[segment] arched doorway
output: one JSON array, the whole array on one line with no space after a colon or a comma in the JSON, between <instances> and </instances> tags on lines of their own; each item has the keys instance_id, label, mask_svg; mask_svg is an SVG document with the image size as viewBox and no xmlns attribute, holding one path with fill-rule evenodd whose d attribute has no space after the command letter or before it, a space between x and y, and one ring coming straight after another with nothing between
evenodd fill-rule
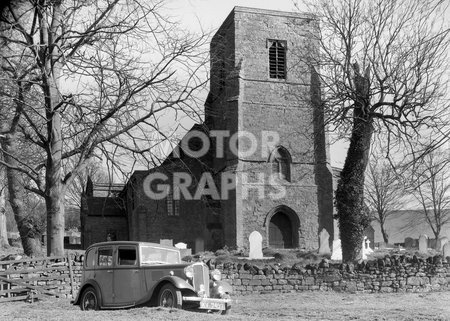
<instances>
[{"instance_id":1,"label":"arched doorway","mask_svg":"<svg viewBox=\"0 0 450 321\"><path fill-rule=\"evenodd\" d=\"M269 246L275 248L293 248L293 238L292 225L290 220L288 216L282 212L279 212L272 216L269 225Z\"/></svg>"},{"instance_id":2,"label":"arched doorway","mask_svg":"<svg viewBox=\"0 0 450 321\"><path fill-rule=\"evenodd\" d=\"M299 219L297 214L290 208L286 206L282 205L271 210L268 214L265 221L265 225L267 229L268 237L268 243L269 247L276 248L294 248L299 246L298 242L299 224Z\"/></svg>"}]
</instances>

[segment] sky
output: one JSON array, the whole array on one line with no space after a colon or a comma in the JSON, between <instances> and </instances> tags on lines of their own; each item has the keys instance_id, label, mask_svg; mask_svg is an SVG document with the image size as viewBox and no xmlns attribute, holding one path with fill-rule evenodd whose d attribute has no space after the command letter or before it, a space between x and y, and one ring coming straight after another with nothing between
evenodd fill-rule
<instances>
[{"instance_id":1,"label":"sky","mask_svg":"<svg viewBox=\"0 0 450 321\"><path fill-rule=\"evenodd\" d=\"M222 23L235 6L249 7L285 11L297 11L295 4L298 0L169 0L167 6L171 15L180 20L183 25L196 31L204 30L209 31L218 29ZM331 165L342 168L344 164L346 152L346 145L343 141L332 144L330 148L330 155Z\"/></svg>"}]
</instances>

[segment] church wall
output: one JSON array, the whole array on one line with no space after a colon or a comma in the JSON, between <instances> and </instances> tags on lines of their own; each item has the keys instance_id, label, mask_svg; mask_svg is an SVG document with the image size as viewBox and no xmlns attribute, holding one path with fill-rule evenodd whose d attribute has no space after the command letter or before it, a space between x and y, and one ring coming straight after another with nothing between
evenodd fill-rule
<instances>
[{"instance_id":1,"label":"church wall","mask_svg":"<svg viewBox=\"0 0 450 321\"><path fill-rule=\"evenodd\" d=\"M166 199L156 200L149 197L145 192L144 187L146 175L145 175L136 180L135 195L135 201L137 205L133 210L129 211L130 221L135 222L130 227L130 240L154 242L158 242L162 239L172 239L174 244L181 242L187 243L189 247L196 251L195 245L197 239L201 239L205 249L223 246L223 235L217 235L217 231L218 223L220 223L219 214L204 198L200 199L193 199L189 200L182 197L178 201L178 215L168 215ZM156 180L152 182L152 189L157 191L156 184L167 184L173 189L173 174L177 172L190 173L193 177L194 182L199 179L201 174L204 172L197 160L183 157L183 161L176 161L172 163L164 164L149 173L159 172L167 175L169 179L163 182ZM196 186L194 185L188 190L193 197L195 194Z\"/></svg>"},{"instance_id":2,"label":"church wall","mask_svg":"<svg viewBox=\"0 0 450 321\"><path fill-rule=\"evenodd\" d=\"M311 92L312 73L305 61L313 53L314 45L311 39L311 33L316 31L317 23L309 17L295 14L276 12L268 12L256 9L238 8L235 12L235 40L236 62L240 62L239 85L239 107L237 121L239 130L254 133L256 140L257 151L249 156L239 155L238 170L254 178L263 173L266 178L271 174L271 164L267 162L271 151L262 139L262 131L273 131L279 134L279 144L287 149L292 156L291 173L291 182L284 181L287 195L279 199L272 197L259 197L254 193L247 197L243 195L242 186L237 189L236 211L237 219L243 228L237 235L237 244L243 246L248 246L248 236L255 229L263 235L263 242L268 246L268 227L264 223L268 213L277 205L285 205L295 211L300 221L298 236L298 246L302 248L313 249L318 247L318 234L322 226L329 226L328 221L332 223L332 206L331 181L327 182L326 178L327 166L317 166L322 162L326 163L326 158L316 150L329 148L316 136L318 129L315 125L315 116ZM268 60L268 39L286 41L287 46L286 79L269 79ZM242 140L239 149L248 150L248 140ZM319 205L319 197L327 206ZM265 189L270 189L266 180ZM328 193L319 196L324 191Z\"/></svg>"}]
</instances>

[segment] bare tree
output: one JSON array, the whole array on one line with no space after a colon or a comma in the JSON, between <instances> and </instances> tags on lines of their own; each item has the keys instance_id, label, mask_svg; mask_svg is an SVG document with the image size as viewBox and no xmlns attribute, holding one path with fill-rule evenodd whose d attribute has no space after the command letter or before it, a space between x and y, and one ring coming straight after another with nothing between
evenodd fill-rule
<instances>
[{"instance_id":1,"label":"bare tree","mask_svg":"<svg viewBox=\"0 0 450 321\"><path fill-rule=\"evenodd\" d=\"M67 187L66 200L67 204L73 207L80 209L81 207L81 196L85 189L87 182L89 176L94 182L107 183L112 181L112 177L108 176L108 175L103 169L100 164L96 163L92 163L87 166L84 172L80 173L73 181L71 185Z\"/></svg>"},{"instance_id":2,"label":"bare tree","mask_svg":"<svg viewBox=\"0 0 450 321\"><path fill-rule=\"evenodd\" d=\"M401 143L408 147L408 143L418 138L418 133L424 129L438 133L442 131L447 121L445 113L449 102L443 99L446 93L445 75L448 70L449 29L443 25L448 2L439 0L323 0L311 1L305 0L309 9L320 18L321 31L317 41L322 53L315 64L321 66L318 70L323 91L324 107L329 128L348 140L350 144L335 196L335 200L342 244L344 261L354 260L358 256L365 228L369 223L368 213L364 212L364 193L365 173L369 160L369 153L374 134L383 133L389 147L396 146Z\"/></svg>"},{"instance_id":3,"label":"bare tree","mask_svg":"<svg viewBox=\"0 0 450 321\"><path fill-rule=\"evenodd\" d=\"M449 162L449 155L441 150L435 150L422 158L415 161L415 165L410 171L409 188L410 192L419 203L423 211L417 212L423 214L417 218L417 224L424 223L428 224L434 235L435 239L439 239L443 227L450 223L450 172L448 168Z\"/></svg>"},{"instance_id":4,"label":"bare tree","mask_svg":"<svg viewBox=\"0 0 450 321\"><path fill-rule=\"evenodd\" d=\"M67 189L77 175L82 173L93 157L104 157L108 159L111 151L143 156L151 160L152 148L168 136L162 117L167 116L174 120L184 115L195 116L198 109L196 92L204 86L206 80L201 72L206 63L206 35L195 35L183 30L166 16L162 1L122 1L118 0L64 1L29 0L16 6L9 5L1 22L2 54L1 58L2 80L14 87L9 96L16 104L8 106L22 138L37 149L32 163L20 157L11 128L2 129L6 144L11 144L7 152L11 157L1 162L13 172L25 175L31 183L25 187L45 198L47 217L47 255L63 255L64 219L64 206ZM159 134L155 140L155 132Z\"/></svg>"},{"instance_id":5,"label":"bare tree","mask_svg":"<svg viewBox=\"0 0 450 321\"><path fill-rule=\"evenodd\" d=\"M399 177L392 164L386 160L381 158L379 154L372 154L366 173L365 190L365 201L372 214L372 218L379 223L384 242L388 244L389 238L385 225L388 218L394 216L398 210L404 206L404 200L405 192L403 183L401 177Z\"/></svg>"},{"instance_id":6,"label":"bare tree","mask_svg":"<svg viewBox=\"0 0 450 321\"><path fill-rule=\"evenodd\" d=\"M0 167L0 248L2 248L9 245L7 235L7 228L6 207L6 190L7 190L5 173L4 168Z\"/></svg>"}]
</instances>

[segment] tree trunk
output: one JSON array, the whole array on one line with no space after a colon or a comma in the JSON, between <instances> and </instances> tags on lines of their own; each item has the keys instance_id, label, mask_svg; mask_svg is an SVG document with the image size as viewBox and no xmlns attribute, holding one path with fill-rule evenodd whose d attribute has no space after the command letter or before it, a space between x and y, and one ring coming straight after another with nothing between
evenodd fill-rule
<instances>
[{"instance_id":1,"label":"tree trunk","mask_svg":"<svg viewBox=\"0 0 450 321\"><path fill-rule=\"evenodd\" d=\"M56 112L49 125L52 131L50 146L47 157L46 176L46 196L45 196L47 215L47 255L64 255L64 234L65 230L64 203L64 185L62 181L61 172L62 143L61 132L60 115Z\"/></svg>"},{"instance_id":2,"label":"tree trunk","mask_svg":"<svg viewBox=\"0 0 450 321\"><path fill-rule=\"evenodd\" d=\"M388 243L388 235L386 231L384 226L384 222L381 224L380 225L381 231L384 243Z\"/></svg>"},{"instance_id":3,"label":"tree trunk","mask_svg":"<svg viewBox=\"0 0 450 321\"><path fill-rule=\"evenodd\" d=\"M28 214L24 202L26 196L25 191L23 178L21 173L11 168L7 167L6 169L9 197L9 201L11 205L19 232L24 252L28 256L38 256L42 255L42 251L41 240L42 234L33 220ZM4 158L7 163L14 167L18 167L16 159L12 156L17 154L18 149L17 144L17 138L14 133L8 133L1 141L3 150L5 151Z\"/></svg>"},{"instance_id":4,"label":"tree trunk","mask_svg":"<svg viewBox=\"0 0 450 321\"><path fill-rule=\"evenodd\" d=\"M364 235L364 231L370 223L370 217L364 202L364 192L365 172L369 159L369 154L373 130L373 119L370 115L369 108L369 96L368 75L362 76L355 70L355 81L356 94L355 105L353 111L353 125L350 143L343 169L341 173L336 192L336 204L344 262L356 260L361 250Z\"/></svg>"},{"instance_id":5,"label":"tree trunk","mask_svg":"<svg viewBox=\"0 0 450 321\"><path fill-rule=\"evenodd\" d=\"M8 247L9 245L7 236L6 215L6 207L5 190L5 186L0 186L0 248Z\"/></svg>"},{"instance_id":6,"label":"tree trunk","mask_svg":"<svg viewBox=\"0 0 450 321\"><path fill-rule=\"evenodd\" d=\"M45 72L43 75L43 84L42 88L45 96L45 102L47 125L47 135L48 139L46 147L47 158L45 179L46 183L45 196L47 215L47 256L64 255L64 232L65 228L64 219L64 201L65 185L62 180L62 131L60 110L57 109L61 101L61 97L58 87L59 78L61 73L61 61L59 61L59 47L53 42L57 37L61 27L62 21L62 15L61 0L52 2L53 11L50 13L45 10L40 11L39 21L42 38L42 42L47 44L47 48L43 47L42 57L45 57L42 61ZM51 18L51 25L48 24L48 18Z\"/></svg>"}]
</instances>

